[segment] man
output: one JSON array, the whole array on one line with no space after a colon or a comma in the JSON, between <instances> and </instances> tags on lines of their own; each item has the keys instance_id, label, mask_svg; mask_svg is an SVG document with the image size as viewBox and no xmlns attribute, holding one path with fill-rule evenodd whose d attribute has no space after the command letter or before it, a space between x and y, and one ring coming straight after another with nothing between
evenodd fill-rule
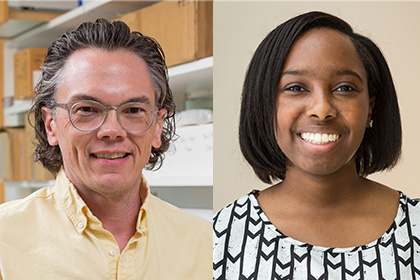
<instances>
[{"instance_id":1,"label":"man","mask_svg":"<svg viewBox=\"0 0 420 280\"><path fill-rule=\"evenodd\" d=\"M133 32L122 22L110 22L100 19L93 23L84 23L76 30L69 31L50 45L44 62L42 78L35 90L36 96L31 110L34 114L37 144L35 156L46 168L56 175L56 185L52 188L44 188L22 200L11 202L0 206L0 279L211 279L211 227L209 223L162 201L152 195L141 171L147 165L150 169L161 164L163 154L167 149L174 132L174 101L169 87L165 61L161 48L152 38Z\"/></svg>"}]
</instances>

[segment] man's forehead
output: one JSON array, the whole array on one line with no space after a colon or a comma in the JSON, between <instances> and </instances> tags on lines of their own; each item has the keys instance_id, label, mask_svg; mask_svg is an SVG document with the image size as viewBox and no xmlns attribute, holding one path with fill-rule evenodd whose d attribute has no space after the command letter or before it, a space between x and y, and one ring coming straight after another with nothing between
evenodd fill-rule
<instances>
[{"instance_id":1,"label":"man's forehead","mask_svg":"<svg viewBox=\"0 0 420 280\"><path fill-rule=\"evenodd\" d=\"M67 66L71 67L71 65L76 63L82 66L84 65L88 65L95 61L95 58L101 58L113 56L130 56L130 61L134 61L146 68L148 67L144 59L138 54L132 51L125 49L121 48L114 50L108 50L100 48L96 48L88 47L90 48L85 48L74 51L66 60L64 67L65 69ZM107 59L104 59L103 62L107 62Z\"/></svg>"},{"instance_id":2,"label":"man's forehead","mask_svg":"<svg viewBox=\"0 0 420 280\"><path fill-rule=\"evenodd\" d=\"M144 60L137 55L129 51L123 50L108 51L100 49L95 49L89 48L76 51L68 58L64 67L61 82L57 89L57 99L62 95L68 102L82 100L95 100L104 104L116 105L128 102L138 102L150 104L155 104L155 90L149 70Z\"/></svg>"},{"instance_id":3,"label":"man's forehead","mask_svg":"<svg viewBox=\"0 0 420 280\"><path fill-rule=\"evenodd\" d=\"M147 83L153 87L152 77L148 66L143 58L137 54L131 51L123 49L114 50L110 51L98 48L86 48L76 51L68 57L63 67L62 72L61 84L66 82L73 75L78 75L82 78L87 78L93 75L109 74L110 72L114 72L115 76L125 71L127 77L131 77L142 82L142 84ZM110 82L109 80L104 79L103 83Z\"/></svg>"}]
</instances>

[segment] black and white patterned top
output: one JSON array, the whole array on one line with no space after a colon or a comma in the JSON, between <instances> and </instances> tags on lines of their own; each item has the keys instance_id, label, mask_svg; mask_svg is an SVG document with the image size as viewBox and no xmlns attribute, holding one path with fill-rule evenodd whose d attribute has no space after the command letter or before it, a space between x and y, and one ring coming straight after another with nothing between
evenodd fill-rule
<instances>
[{"instance_id":1,"label":"black and white patterned top","mask_svg":"<svg viewBox=\"0 0 420 280\"><path fill-rule=\"evenodd\" d=\"M255 195L251 192L221 210L214 216L213 249L213 279L221 280L252 279L264 280L269 279L296 279L300 280L321 279L363 279L367 280L384 279L395 279L399 280L420 279L420 207L419 200L400 194L399 206L397 215L391 227L381 238L364 246L349 248L326 248L302 243L284 235L270 222L260 207Z\"/></svg>"}]
</instances>

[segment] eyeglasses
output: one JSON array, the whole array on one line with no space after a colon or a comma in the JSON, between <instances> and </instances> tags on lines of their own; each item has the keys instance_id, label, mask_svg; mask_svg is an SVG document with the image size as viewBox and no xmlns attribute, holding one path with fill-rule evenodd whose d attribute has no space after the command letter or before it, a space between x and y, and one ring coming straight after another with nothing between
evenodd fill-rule
<instances>
[{"instance_id":1,"label":"eyeglasses","mask_svg":"<svg viewBox=\"0 0 420 280\"><path fill-rule=\"evenodd\" d=\"M88 101L80 101L63 104L56 103L56 106L66 108L68 112L69 118L73 126L77 129L84 132L91 132L99 128L105 121L110 109L116 110L117 119L120 125L126 132L136 134L144 133L146 131L150 128L157 114L157 107L137 102L129 102L119 107L113 106L105 106L99 102L86 100Z\"/></svg>"}]
</instances>

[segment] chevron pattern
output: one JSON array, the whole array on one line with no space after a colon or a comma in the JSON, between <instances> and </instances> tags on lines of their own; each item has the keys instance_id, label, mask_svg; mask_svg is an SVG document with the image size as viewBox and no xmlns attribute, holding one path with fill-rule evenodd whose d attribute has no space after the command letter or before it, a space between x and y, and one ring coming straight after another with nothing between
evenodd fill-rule
<instances>
[{"instance_id":1,"label":"chevron pattern","mask_svg":"<svg viewBox=\"0 0 420 280\"><path fill-rule=\"evenodd\" d=\"M247 279L260 280L278 279L297 280L316 280L341 279L350 280L354 279L363 280L399 280L420 279L420 207L419 200L411 198L401 193L398 214L389 230L379 239L367 245L358 247L341 249L335 248L322 248L300 242L284 235L273 226L260 208L253 192L251 192L221 210L214 216L213 231L213 280L243 280Z\"/></svg>"}]
</instances>

